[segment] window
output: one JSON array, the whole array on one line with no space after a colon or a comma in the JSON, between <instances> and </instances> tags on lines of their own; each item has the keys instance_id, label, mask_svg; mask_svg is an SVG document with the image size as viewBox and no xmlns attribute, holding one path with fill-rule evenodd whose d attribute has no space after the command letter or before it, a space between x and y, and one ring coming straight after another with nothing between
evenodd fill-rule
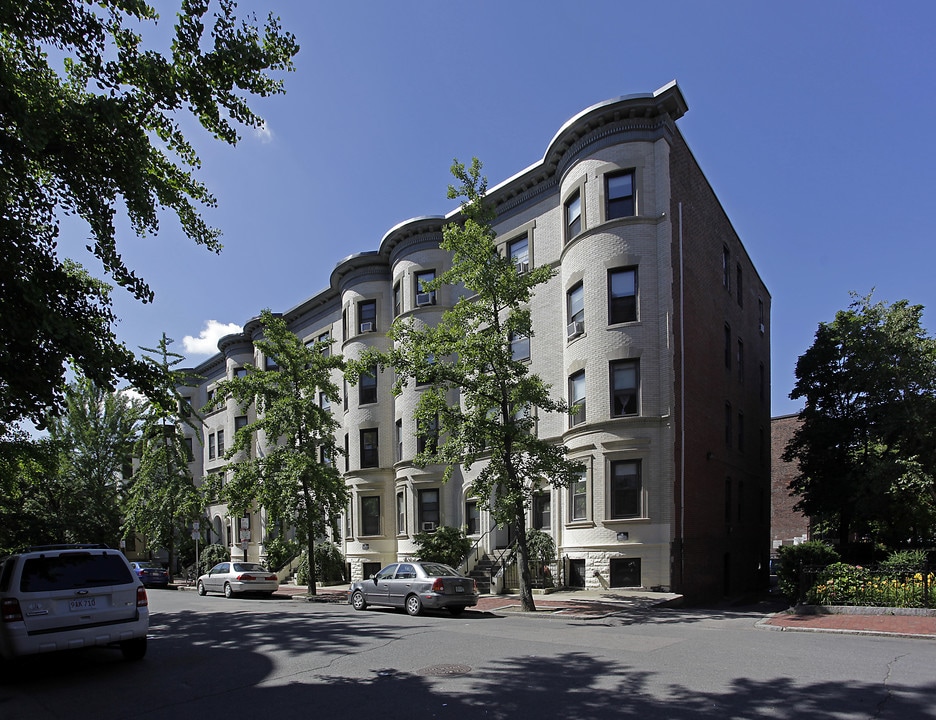
<instances>
[{"instance_id":1,"label":"window","mask_svg":"<svg viewBox=\"0 0 936 720\"><path fill-rule=\"evenodd\" d=\"M480 512L477 500L471 499L466 501L465 506L465 522L467 535L476 535L480 534Z\"/></svg>"},{"instance_id":2,"label":"window","mask_svg":"<svg viewBox=\"0 0 936 720\"><path fill-rule=\"evenodd\" d=\"M634 174L632 170L627 172L605 175L606 220L631 216L635 215L634 188Z\"/></svg>"},{"instance_id":3,"label":"window","mask_svg":"<svg viewBox=\"0 0 936 720\"><path fill-rule=\"evenodd\" d=\"M330 410L330 401L325 392L319 391L319 405L322 409L327 411Z\"/></svg>"},{"instance_id":4,"label":"window","mask_svg":"<svg viewBox=\"0 0 936 720\"><path fill-rule=\"evenodd\" d=\"M344 308L342 311L342 339L347 340L349 336L348 329L348 309Z\"/></svg>"},{"instance_id":5,"label":"window","mask_svg":"<svg viewBox=\"0 0 936 720\"><path fill-rule=\"evenodd\" d=\"M194 462L193 443L193 438L187 436L184 440L184 445L186 454L187 462Z\"/></svg>"},{"instance_id":6,"label":"window","mask_svg":"<svg viewBox=\"0 0 936 720\"><path fill-rule=\"evenodd\" d=\"M225 450L225 440L224 436L225 434L223 429L219 429L217 432L217 452L219 458L224 456Z\"/></svg>"},{"instance_id":7,"label":"window","mask_svg":"<svg viewBox=\"0 0 936 720\"><path fill-rule=\"evenodd\" d=\"M736 286L735 288L737 303L739 307L743 307L743 295L742 288L743 290L742 277L742 268L739 262L736 267Z\"/></svg>"},{"instance_id":8,"label":"window","mask_svg":"<svg viewBox=\"0 0 936 720\"><path fill-rule=\"evenodd\" d=\"M764 303L762 299L758 299L758 312L759 330L762 335L765 333L765 312Z\"/></svg>"},{"instance_id":9,"label":"window","mask_svg":"<svg viewBox=\"0 0 936 720\"><path fill-rule=\"evenodd\" d=\"M534 529L548 531L551 526L551 495L549 491L536 493L533 498L533 512L532 525Z\"/></svg>"},{"instance_id":10,"label":"window","mask_svg":"<svg viewBox=\"0 0 936 720\"><path fill-rule=\"evenodd\" d=\"M636 269L618 269L609 271L608 277L609 297L609 324L637 321L637 276Z\"/></svg>"},{"instance_id":11,"label":"window","mask_svg":"<svg viewBox=\"0 0 936 720\"><path fill-rule=\"evenodd\" d=\"M639 360L621 360L610 362L611 380L611 413L613 417L618 417L638 414Z\"/></svg>"},{"instance_id":12,"label":"window","mask_svg":"<svg viewBox=\"0 0 936 720\"><path fill-rule=\"evenodd\" d=\"M436 294L435 290L430 290L425 286L435 280L435 273L432 269L428 271L420 271L415 274L416 286L416 305L421 306L436 305Z\"/></svg>"},{"instance_id":13,"label":"window","mask_svg":"<svg viewBox=\"0 0 936 720\"><path fill-rule=\"evenodd\" d=\"M570 519L573 521L583 521L587 519L587 481L585 472L582 472L579 480L575 481L569 488L570 500Z\"/></svg>"},{"instance_id":14,"label":"window","mask_svg":"<svg viewBox=\"0 0 936 720\"><path fill-rule=\"evenodd\" d=\"M567 305L568 321L567 336L569 340L584 333L585 328L584 323L585 318L584 311L584 289L582 283L578 283L567 292Z\"/></svg>"},{"instance_id":15,"label":"window","mask_svg":"<svg viewBox=\"0 0 936 720\"><path fill-rule=\"evenodd\" d=\"M740 337L737 341L737 355L738 377L739 381L743 383L744 379L744 344Z\"/></svg>"},{"instance_id":16,"label":"window","mask_svg":"<svg viewBox=\"0 0 936 720\"><path fill-rule=\"evenodd\" d=\"M725 402L725 444L729 449L732 445L733 425L732 407L730 402Z\"/></svg>"},{"instance_id":17,"label":"window","mask_svg":"<svg viewBox=\"0 0 936 720\"><path fill-rule=\"evenodd\" d=\"M762 361L758 367L759 375L759 399L763 402L765 398L766 392L766 378L765 367Z\"/></svg>"},{"instance_id":18,"label":"window","mask_svg":"<svg viewBox=\"0 0 936 720\"><path fill-rule=\"evenodd\" d=\"M731 369L731 357L732 353L731 338L731 330L730 326L727 322L724 327L724 358L725 368L729 370Z\"/></svg>"},{"instance_id":19,"label":"window","mask_svg":"<svg viewBox=\"0 0 936 720\"><path fill-rule=\"evenodd\" d=\"M743 452L744 448L745 432L744 423L744 412L738 412L737 421L738 424L737 433L738 450Z\"/></svg>"},{"instance_id":20,"label":"window","mask_svg":"<svg viewBox=\"0 0 936 720\"><path fill-rule=\"evenodd\" d=\"M320 348L320 352L323 357L327 357L330 355L331 341L330 332L324 332L317 337L317 342L321 344Z\"/></svg>"},{"instance_id":21,"label":"window","mask_svg":"<svg viewBox=\"0 0 936 720\"><path fill-rule=\"evenodd\" d=\"M344 464L345 468L345 472L349 472L350 462L350 454L349 435L347 432L344 436L344 456L345 460Z\"/></svg>"},{"instance_id":22,"label":"window","mask_svg":"<svg viewBox=\"0 0 936 720\"><path fill-rule=\"evenodd\" d=\"M380 496L365 496L360 498L361 504L361 534L365 536L375 536L380 534Z\"/></svg>"},{"instance_id":23,"label":"window","mask_svg":"<svg viewBox=\"0 0 936 720\"><path fill-rule=\"evenodd\" d=\"M428 531L435 530L440 524L440 506L439 489L418 490L418 512L419 530L424 531Z\"/></svg>"},{"instance_id":24,"label":"window","mask_svg":"<svg viewBox=\"0 0 936 720\"><path fill-rule=\"evenodd\" d=\"M178 404L178 413L180 418L187 418L191 417L192 411L191 398L187 396L180 396Z\"/></svg>"},{"instance_id":25,"label":"window","mask_svg":"<svg viewBox=\"0 0 936 720\"><path fill-rule=\"evenodd\" d=\"M526 234L509 242L507 248L508 257L515 263L519 272L526 272L529 268L529 240Z\"/></svg>"},{"instance_id":26,"label":"window","mask_svg":"<svg viewBox=\"0 0 936 720\"><path fill-rule=\"evenodd\" d=\"M272 372L278 371L279 367L276 359L272 357L266 356L265 359L265 370Z\"/></svg>"},{"instance_id":27,"label":"window","mask_svg":"<svg viewBox=\"0 0 936 720\"><path fill-rule=\"evenodd\" d=\"M530 359L530 339L526 336L510 333L510 342L512 354L513 361L524 361Z\"/></svg>"},{"instance_id":28,"label":"window","mask_svg":"<svg viewBox=\"0 0 936 720\"><path fill-rule=\"evenodd\" d=\"M377 330L376 317L376 300L366 300L358 303L358 323L359 321L358 333L364 333L374 332Z\"/></svg>"},{"instance_id":29,"label":"window","mask_svg":"<svg viewBox=\"0 0 936 720\"><path fill-rule=\"evenodd\" d=\"M582 370L569 377L569 393L570 405L576 408L574 414L570 416L570 428L585 421L586 413L586 396L585 371Z\"/></svg>"},{"instance_id":30,"label":"window","mask_svg":"<svg viewBox=\"0 0 936 720\"><path fill-rule=\"evenodd\" d=\"M243 378L247 376L248 372L246 367L236 367L233 372L233 376L236 378Z\"/></svg>"},{"instance_id":31,"label":"window","mask_svg":"<svg viewBox=\"0 0 936 720\"><path fill-rule=\"evenodd\" d=\"M398 462L402 460L403 456L403 443L402 418L395 421L395 460Z\"/></svg>"},{"instance_id":32,"label":"window","mask_svg":"<svg viewBox=\"0 0 936 720\"><path fill-rule=\"evenodd\" d=\"M343 379L343 391L342 398L343 409L346 413L348 409L348 396L349 396L347 379Z\"/></svg>"},{"instance_id":33,"label":"window","mask_svg":"<svg viewBox=\"0 0 936 720\"><path fill-rule=\"evenodd\" d=\"M726 290L730 291L730 253L727 247L723 245L723 284Z\"/></svg>"},{"instance_id":34,"label":"window","mask_svg":"<svg viewBox=\"0 0 936 720\"><path fill-rule=\"evenodd\" d=\"M378 439L378 431L375 427L370 429L360 429L360 438L361 468L379 467Z\"/></svg>"},{"instance_id":35,"label":"window","mask_svg":"<svg viewBox=\"0 0 936 720\"><path fill-rule=\"evenodd\" d=\"M565 214L566 240L570 240L579 234L582 229L582 219L581 196L580 191L576 191L566 203L564 208Z\"/></svg>"},{"instance_id":36,"label":"window","mask_svg":"<svg viewBox=\"0 0 936 720\"><path fill-rule=\"evenodd\" d=\"M397 282L393 287L393 312L395 318L401 315L403 311L403 304L401 283Z\"/></svg>"},{"instance_id":37,"label":"window","mask_svg":"<svg viewBox=\"0 0 936 720\"><path fill-rule=\"evenodd\" d=\"M405 525L405 498L404 491L399 491L396 495L397 530L397 535L404 535L406 530Z\"/></svg>"},{"instance_id":38,"label":"window","mask_svg":"<svg viewBox=\"0 0 936 720\"><path fill-rule=\"evenodd\" d=\"M333 464L333 460L329 452L329 447L325 445L321 445L319 449L319 460L320 464L327 467L331 467Z\"/></svg>"},{"instance_id":39,"label":"window","mask_svg":"<svg viewBox=\"0 0 936 720\"><path fill-rule=\"evenodd\" d=\"M345 513L345 537L350 537L353 535L352 510L353 503L349 503Z\"/></svg>"},{"instance_id":40,"label":"window","mask_svg":"<svg viewBox=\"0 0 936 720\"><path fill-rule=\"evenodd\" d=\"M209 460L215 459L216 455L216 437L214 433L211 433L208 438L208 456Z\"/></svg>"},{"instance_id":41,"label":"window","mask_svg":"<svg viewBox=\"0 0 936 720\"><path fill-rule=\"evenodd\" d=\"M359 381L359 404L363 405L377 402L377 366L372 364L367 371L361 374Z\"/></svg>"},{"instance_id":42,"label":"window","mask_svg":"<svg viewBox=\"0 0 936 720\"><path fill-rule=\"evenodd\" d=\"M611 499L611 519L623 519L641 516L641 490L640 461L630 460L611 461L611 485L610 489Z\"/></svg>"},{"instance_id":43,"label":"window","mask_svg":"<svg viewBox=\"0 0 936 720\"><path fill-rule=\"evenodd\" d=\"M433 454L436 449L438 441L438 418L436 415L429 423L421 424L417 436L417 453L424 453Z\"/></svg>"}]
</instances>

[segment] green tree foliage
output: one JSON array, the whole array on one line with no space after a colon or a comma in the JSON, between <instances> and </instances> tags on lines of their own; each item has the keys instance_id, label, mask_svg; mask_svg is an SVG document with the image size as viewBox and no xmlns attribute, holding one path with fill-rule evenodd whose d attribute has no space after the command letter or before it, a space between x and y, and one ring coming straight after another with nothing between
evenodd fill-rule
<instances>
[{"instance_id":1,"label":"green tree foliage","mask_svg":"<svg viewBox=\"0 0 936 720\"><path fill-rule=\"evenodd\" d=\"M237 126L258 127L263 121L249 106L248 99L283 93L283 82L272 75L291 70L298 45L271 15L262 29L236 18L234 0L219 0L213 18L207 18L210 0L183 0L165 47L156 41L166 35L154 9L141 0L56 1L6 0L0 4L0 337L0 425L27 418L41 424L47 412L62 407L65 361L70 358L97 386L113 389L117 377L127 378L146 393L155 392L160 380L112 333L114 318L106 285L94 280L67 258L88 247L104 273L145 303L153 299L151 288L124 263L117 244L118 205L122 207L132 232L141 237L157 234L162 211L175 215L185 236L213 251L220 251L219 233L201 219L200 210L217 204L207 188L194 176L201 163L185 132L191 116L216 139L233 146L238 140ZM87 242L70 236L60 243L61 220L66 215L87 226Z\"/></svg>"},{"instance_id":2,"label":"green tree foliage","mask_svg":"<svg viewBox=\"0 0 936 720\"><path fill-rule=\"evenodd\" d=\"M131 480L124 507L125 514L124 535L130 537L139 532L151 549L164 547L168 550L170 576L176 566L175 560L177 539L188 530L191 522L200 518L203 513L204 499L196 487L189 466L191 452L185 438L184 425L191 424L192 409L177 390L191 380L185 372L172 369L185 358L169 350L172 341L164 333L157 348L143 350L156 356L145 359L157 369L162 381L159 396L173 398L165 404L150 403L138 447L139 465Z\"/></svg>"},{"instance_id":3,"label":"green tree foliage","mask_svg":"<svg viewBox=\"0 0 936 720\"><path fill-rule=\"evenodd\" d=\"M308 554L312 556L315 539L331 533L348 501L348 492L334 462L339 452L334 438L339 425L330 410L321 406L318 398L323 397L336 405L340 400L339 389L332 376L344 367L344 358L330 351L330 342L317 342L307 346L290 330L282 318L264 309L260 319L265 337L254 344L267 359L275 362L277 369L265 370L247 365L247 375L223 381L216 386L214 399L207 409L222 407L229 397L247 412L252 405L254 419L236 432L231 448L225 454L234 473L224 485L210 490L226 501L232 514L241 515L252 509L255 502L267 510L270 520L296 527L300 541L306 544ZM254 439L258 433L269 440L264 452L251 452ZM309 594L315 594L315 570L309 576Z\"/></svg>"},{"instance_id":4,"label":"green tree foliage","mask_svg":"<svg viewBox=\"0 0 936 720\"><path fill-rule=\"evenodd\" d=\"M23 432L9 435L0 442L0 557L30 545L44 544L67 537L62 523L69 517L64 506L73 496L61 477L60 465L63 455L58 444L48 439L32 440Z\"/></svg>"},{"instance_id":5,"label":"green tree foliage","mask_svg":"<svg viewBox=\"0 0 936 720\"><path fill-rule=\"evenodd\" d=\"M315 544L314 557L315 576L323 583L336 583L347 581L345 574L345 558L338 546L328 540ZM306 584L310 582L308 554L303 553L296 571L296 579L299 584Z\"/></svg>"},{"instance_id":6,"label":"green tree foliage","mask_svg":"<svg viewBox=\"0 0 936 720\"><path fill-rule=\"evenodd\" d=\"M463 529L445 526L440 526L431 532L423 531L416 533L413 538L418 550L418 555L421 560L439 562L457 569L472 548L472 542L465 534Z\"/></svg>"},{"instance_id":7,"label":"green tree foliage","mask_svg":"<svg viewBox=\"0 0 936 720\"><path fill-rule=\"evenodd\" d=\"M408 382L430 383L421 393L415 415L418 433L427 438L426 450L415 459L419 466L434 463L445 465L443 480L449 479L456 466L469 471L476 462L482 467L473 481L472 492L498 523L514 526L520 572L521 608L535 611L529 573L525 518L534 494L546 484L564 488L577 479L582 466L567 459L564 446L539 439L535 433L534 412L569 412L565 403L550 396L550 388L521 361L513 359L512 339L533 336L529 304L537 287L547 282L556 271L544 265L521 274L512 260L498 251L493 228L494 211L485 201L486 179L481 176L481 163L475 158L469 169L456 161L451 169L459 187L449 186L449 198L462 200L460 221L445 227L441 246L452 253L452 266L429 287L436 288L448 285L467 290L454 306L444 312L436 327L425 327L412 319L395 321L389 334L395 345L388 354L364 353L358 366L361 370L373 363L394 368L397 377L393 391L399 393Z\"/></svg>"},{"instance_id":8,"label":"green tree foliage","mask_svg":"<svg viewBox=\"0 0 936 720\"><path fill-rule=\"evenodd\" d=\"M121 511L120 503L125 475L129 474L133 444L139 433L143 404L124 393L110 392L79 374L64 390L64 414L49 418L47 439L31 440L25 433L9 434L0 445L0 474L2 485L0 503L0 545L7 549L25 545L58 542L95 542L115 546L120 539Z\"/></svg>"},{"instance_id":9,"label":"green tree foliage","mask_svg":"<svg viewBox=\"0 0 936 720\"><path fill-rule=\"evenodd\" d=\"M790 398L805 400L799 426L784 452L784 460L797 462L798 472L789 489L800 497L796 507L807 515L837 524L841 544L847 543L852 533L871 534L892 545L910 538L932 538L936 511L936 342L922 329L922 307L901 301L891 305L871 302L870 296L855 299L848 309L837 313L833 321L819 325L813 345L799 358L796 368L797 381Z\"/></svg>"}]
</instances>

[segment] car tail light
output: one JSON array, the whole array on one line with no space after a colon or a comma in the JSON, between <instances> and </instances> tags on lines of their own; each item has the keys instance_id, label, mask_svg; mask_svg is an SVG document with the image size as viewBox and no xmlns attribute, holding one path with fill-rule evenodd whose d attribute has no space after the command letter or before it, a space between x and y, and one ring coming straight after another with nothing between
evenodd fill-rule
<instances>
[{"instance_id":1,"label":"car tail light","mask_svg":"<svg viewBox=\"0 0 936 720\"><path fill-rule=\"evenodd\" d=\"M2 610L2 620L4 623L11 622L23 621L23 617L19 603L16 598L9 598L2 600L0 607Z\"/></svg>"},{"instance_id":2,"label":"car tail light","mask_svg":"<svg viewBox=\"0 0 936 720\"><path fill-rule=\"evenodd\" d=\"M136 607L148 607L148 599L145 587L141 586L137 588L136 603Z\"/></svg>"},{"instance_id":3,"label":"car tail light","mask_svg":"<svg viewBox=\"0 0 936 720\"><path fill-rule=\"evenodd\" d=\"M265 579L269 581L275 581L277 580L277 576L274 574L268 575Z\"/></svg>"},{"instance_id":4,"label":"car tail light","mask_svg":"<svg viewBox=\"0 0 936 720\"><path fill-rule=\"evenodd\" d=\"M434 592L440 592L438 593L444 592L444 584L442 578L436 578L433 583L431 590Z\"/></svg>"},{"instance_id":5,"label":"car tail light","mask_svg":"<svg viewBox=\"0 0 936 720\"><path fill-rule=\"evenodd\" d=\"M235 579L238 581L253 581L256 579L253 575L247 574L240 574L242 575L238 575Z\"/></svg>"}]
</instances>

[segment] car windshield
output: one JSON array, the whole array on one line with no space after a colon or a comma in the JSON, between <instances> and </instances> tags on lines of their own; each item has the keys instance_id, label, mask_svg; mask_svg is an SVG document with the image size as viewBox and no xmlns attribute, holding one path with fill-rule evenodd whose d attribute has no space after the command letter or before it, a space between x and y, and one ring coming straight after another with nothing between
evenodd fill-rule
<instances>
[{"instance_id":1,"label":"car windshield","mask_svg":"<svg viewBox=\"0 0 936 720\"><path fill-rule=\"evenodd\" d=\"M447 576L460 576L452 567L438 563L422 563L421 565L427 575L432 577Z\"/></svg>"},{"instance_id":2,"label":"car windshield","mask_svg":"<svg viewBox=\"0 0 936 720\"><path fill-rule=\"evenodd\" d=\"M153 563L149 562L141 562L137 564L140 568L147 569L162 569L162 567Z\"/></svg>"},{"instance_id":3,"label":"car windshield","mask_svg":"<svg viewBox=\"0 0 936 720\"><path fill-rule=\"evenodd\" d=\"M233 570L236 572L254 571L255 572L267 572L265 568L259 564L251 563L233 563Z\"/></svg>"}]
</instances>

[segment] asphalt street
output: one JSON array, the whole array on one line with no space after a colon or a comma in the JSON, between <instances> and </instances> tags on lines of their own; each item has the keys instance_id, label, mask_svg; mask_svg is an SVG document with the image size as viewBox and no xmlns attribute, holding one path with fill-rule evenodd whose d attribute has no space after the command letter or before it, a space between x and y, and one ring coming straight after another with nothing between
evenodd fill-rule
<instances>
[{"instance_id":1,"label":"asphalt street","mask_svg":"<svg viewBox=\"0 0 936 720\"><path fill-rule=\"evenodd\" d=\"M413 618L394 610L372 609L357 613L348 605L198 596L193 592L150 591L152 614L149 653L140 663L125 663L117 652L102 649L7 663L0 675L0 719L9 720L144 718L410 718L808 718L812 720L936 718L936 642L927 639L774 632L758 627L765 609L758 606L714 610L652 608L596 619L470 611L457 619L441 613Z\"/></svg>"}]
</instances>

